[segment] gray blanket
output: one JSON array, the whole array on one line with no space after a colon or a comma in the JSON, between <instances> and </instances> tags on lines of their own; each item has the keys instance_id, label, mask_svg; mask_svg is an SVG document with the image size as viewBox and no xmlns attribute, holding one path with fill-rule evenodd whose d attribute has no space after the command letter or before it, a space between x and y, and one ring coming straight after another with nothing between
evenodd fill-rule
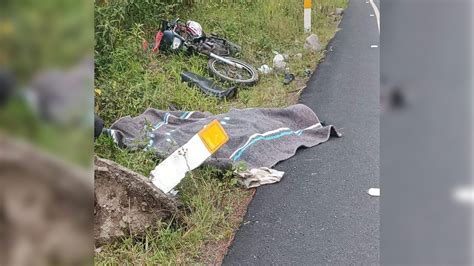
<instances>
[{"instance_id":1,"label":"gray blanket","mask_svg":"<svg viewBox=\"0 0 474 266\"><path fill-rule=\"evenodd\" d=\"M299 147L312 147L326 141L332 136L340 136L333 126L323 126L314 112L308 106L298 104L282 109L267 109L261 108L233 109L227 113L217 115L201 112L163 111L148 108L143 114L133 118L129 116L121 118L111 126L112 134L118 144L126 147L153 150L161 157L166 157L188 141L195 134L207 124L216 119L220 122L229 136L229 141L216 152L206 163L220 167L238 164L240 169L247 169L247 171L242 171L241 176L248 180L243 182L247 187L252 187L267 183L277 182L283 173L269 169L277 163L294 155Z\"/></svg>"}]
</instances>

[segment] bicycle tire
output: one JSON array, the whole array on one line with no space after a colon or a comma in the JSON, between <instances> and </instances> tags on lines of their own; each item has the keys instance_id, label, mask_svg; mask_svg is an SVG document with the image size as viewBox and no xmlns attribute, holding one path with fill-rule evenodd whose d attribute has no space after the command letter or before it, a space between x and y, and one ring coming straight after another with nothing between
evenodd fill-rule
<instances>
[{"instance_id":1,"label":"bicycle tire","mask_svg":"<svg viewBox=\"0 0 474 266\"><path fill-rule=\"evenodd\" d=\"M213 76L225 82L229 82L242 85L245 86L251 86L255 85L258 81L258 71L251 65L245 62L232 57L223 57L226 59L242 66L243 66L246 71L250 74L250 78L246 79L236 79L225 75L220 72L216 69L216 63L221 61L214 58L211 58L208 62L208 68Z\"/></svg>"}]
</instances>

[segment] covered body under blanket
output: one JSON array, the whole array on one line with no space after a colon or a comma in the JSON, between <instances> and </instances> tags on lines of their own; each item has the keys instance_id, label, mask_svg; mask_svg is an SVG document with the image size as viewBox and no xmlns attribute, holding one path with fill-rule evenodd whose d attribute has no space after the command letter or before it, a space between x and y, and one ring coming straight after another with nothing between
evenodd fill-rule
<instances>
[{"instance_id":1,"label":"covered body under blanket","mask_svg":"<svg viewBox=\"0 0 474 266\"><path fill-rule=\"evenodd\" d=\"M156 151L158 156L165 157L172 153L181 146L206 125L215 119L219 121L229 136L229 141L216 152L206 163L220 167L235 165L244 166L246 170L239 172L245 187L255 187L262 184L278 182L284 174L270 168L279 162L285 160L294 155L299 147L311 147L327 141L331 136L341 136L332 125L323 126L313 111L305 105L299 104L285 108L264 108L232 109L227 113L215 115L201 112L165 111L153 109L148 109L142 114L133 118L129 116L121 118L111 126L111 134L119 145L134 149L138 148Z\"/></svg>"}]
</instances>

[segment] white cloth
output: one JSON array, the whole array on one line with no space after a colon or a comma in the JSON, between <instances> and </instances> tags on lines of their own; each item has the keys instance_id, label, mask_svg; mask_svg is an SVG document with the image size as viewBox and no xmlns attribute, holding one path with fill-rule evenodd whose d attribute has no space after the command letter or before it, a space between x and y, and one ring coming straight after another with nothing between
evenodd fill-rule
<instances>
[{"instance_id":1,"label":"white cloth","mask_svg":"<svg viewBox=\"0 0 474 266\"><path fill-rule=\"evenodd\" d=\"M240 179L240 182L247 188L252 188L260 186L266 184L276 183L280 181L285 172L272 169L265 167L259 168L253 168L253 169L240 172L236 172Z\"/></svg>"}]
</instances>

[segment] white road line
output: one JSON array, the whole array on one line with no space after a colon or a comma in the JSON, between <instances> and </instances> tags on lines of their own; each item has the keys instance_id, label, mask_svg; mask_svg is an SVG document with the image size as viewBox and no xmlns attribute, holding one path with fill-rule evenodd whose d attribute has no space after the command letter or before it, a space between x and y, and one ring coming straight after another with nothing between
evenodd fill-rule
<instances>
[{"instance_id":1,"label":"white road line","mask_svg":"<svg viewBox=\"0 0 474 266\"><path fill-rule=\"evenodd\" d=\"M371 5L373 9L377 20L377 24L379 33L380 33L380 13L377 7L374 2L374 0L369 0Z\"/></svg>"},{"instance_id":2,"label":"white road line","mask_svg":"<svg viewBox=\"0 0 474 266\"><path fill-rule=\"evenodd\" d=\"M380 195L380 188L370 188L367 192L370 196L379 197Z\"/></svg>"},{"instance_id":3,"label":"white road line","mask_svg":"<svg viewBox=\"0 0 474 266\"><path fill-rule=\"evenodd\" d=\"M474 204L474 188L470 187L463 187L459 188L454 191L454 198L459 202L463 203L467 203Z\"/></svg>"},{"instance_id":4,"label":"white road line","mask_svg":"<svg viewBox=\"0 0 474 266\"><path fill-rule=\"evenodd\" d=\"M380 14L378 9L374 2L374 0L369 0L371 5L373 9L376 17L378 30L380 35ZM371 188L366 192L371 196L376 197L380 197L380 188ZM378 45L370 45L371 48L378 48ZM370 14L370 18L374 16L374 14Z\"/></svg>"}]
</instances>

